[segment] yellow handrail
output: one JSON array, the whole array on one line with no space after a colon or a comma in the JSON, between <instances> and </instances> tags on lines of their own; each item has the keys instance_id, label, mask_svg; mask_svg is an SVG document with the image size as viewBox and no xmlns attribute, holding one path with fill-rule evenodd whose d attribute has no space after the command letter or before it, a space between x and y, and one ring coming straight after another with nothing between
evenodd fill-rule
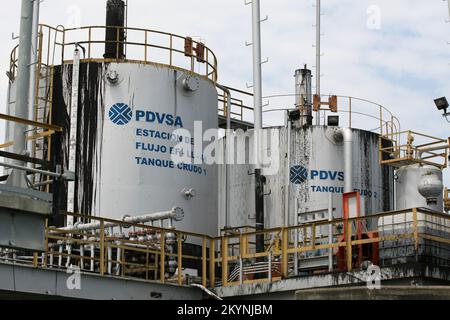
<instances>
[{"instance_id":1,"label":"yellow handrail","mask_svg":"<svg viewBox=\"0 0 450 320\"><path fill-rule=\"evenodd\" d=\"M386 241L394 241L408 238L417 253L421 239L426 239L449 245L450 240L441 236L442 232L450 232L450 216L422 209L410 209L351 219L338 219L331 222L325 221L287 227L275 228L262 231L248 231L216 237L177 230L159 228L141 224L136 224L76 214L62 213L63 216L72 216L81 222L88 223L98 222L98 230L64 230L53 227L46 227L46 250L41 258L33 260L33 265L38 268L65 268L64 259L86 272L147 280L184 285L187 279L183 272L174 270L173 262L176 262L176 270L182 270L184 265L196 265L199 272L199 277L190 278L191 282L199 283L206 287L229 286L279 281L295 275L292 269L295 255L303 259L309 254L340 250L346 252L344 264L348 272L355 267L354 255L350 253L364 245L379 245ZM265 239L273 239L263 252L256 252L254 240L257 235L264 235ZM353 225L361 223L366 227L369 238L357 238ZM328 235L320 234L319 230L328 230L328 225L333 228L333 240L330 244ZM189 252L184 243L196 244L200 249ZM344 225L353 232L342 233ZM339 264L332 267L337 271L341 270ZM328 273L328 265L321 270ZM74 250L65 251L68 246ZM302 237L296 239L296 233ZM433 233L433 228L440 232Z\"/></svg>"},{"instance_id":2,"label":"yellow handrail","mask_svg":"<svg viewBox=\"0 0 450 320\"><path fill-rule=\"evenodd\" d=\"M171 33L147 29L127 27L95 26L86 26L78 28L72 28L54 27L44 24L40 24L40 31L41 36L45 40L45 52L42 54L40 63L50 66L57 64L70 63L71 55L71 50L65 50L68 48L72 48L76 45L80 45L86 50L84 60L91 61L104 61L108 62L113 61L134 61L142 63L155 63L177 68L198 74L216 82L218 77L217 72L217 59L213 51L202 43L192 40L193 45L204 49L204 54L188 53L184 50L184 45L187 38ZM108 43L114 43L118 45L122 45L128 48L143 48L143 53L140 54L127 49L127 59L118 56L113 59L109 59L103 58L103 46ZM127 39L123 40L107 41L104 36L104 30L112 28L123 30L127 35ZM13 77L17 74L15 66L17 61L16 46L11 55L11 64L10 71ZM149 58L150 49L155 49L161 52L168 52L167 60L159 57L156 54ZM184 66L179 63L181 57L189 63L189 67ZM128 40L137 36L143 39L139 41ZM61 55L59 61L54 61L58 51ZM167 43L161 43L161 36L163 39ZM205 66L203 70L199 69L201 65ZM97 38L94 36L98 34L102 34Z\"/></svg>"}]
</instances>

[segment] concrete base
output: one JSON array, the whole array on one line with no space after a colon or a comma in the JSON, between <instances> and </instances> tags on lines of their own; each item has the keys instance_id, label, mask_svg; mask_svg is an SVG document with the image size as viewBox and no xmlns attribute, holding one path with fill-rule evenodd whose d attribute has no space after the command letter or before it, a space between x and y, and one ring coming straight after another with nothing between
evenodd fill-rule
<instances>
[{"instance_id":1,"label":"concrete base","mask_svg":"<svg viewBox=\"0 0 450 320\"><path fill-rule=\"evenodd\" d=\"M108 300L203 300L203 293L200 289L188 287L181 287L169 284L165 285L151 282L110 277L103 277L96 275L82 272L79 276L79 286L74 289L70 286L73 275L62 271L47 269L35 269L30 267L7 264L0 263L0 299L30 299L34 300L51 299Z\"/></svg>"},{"instance_id":2,"label":"concrete base","mask_svg":"<svg viewBox=\"0 0 450 320\"><path fill-rule=\"evenodd\" d=\"M382 286L381 290L370 290L364 287L350 287L338 288L316 289L303 290L296 293L296 299L299 300L377 300L450 300L450 286Z\"/></svg>"},{"instance_id":3,"label":"concrete base","mask_svg":"<svg viewBox=\"0 0 450 320\"><path fill-rule=\"evenodd\" d=\"M292 278L272 283L252 284L230 287L221 287L214 290L215 294L226 299L258 300L273 299L296 300L298 292L315 292L318 290L325 290L335 289L344 291L348 288L361 288L366 289L366 276L365 271L352 271L354 272L334 273L328 273ZM445 286L450 285L450 268L440 267L418 263L413 263L387 268L381 268L381 283L383 288L396 287L416 288L416 284L421 287L434 286Z\"/></svg>"}]
</instances>

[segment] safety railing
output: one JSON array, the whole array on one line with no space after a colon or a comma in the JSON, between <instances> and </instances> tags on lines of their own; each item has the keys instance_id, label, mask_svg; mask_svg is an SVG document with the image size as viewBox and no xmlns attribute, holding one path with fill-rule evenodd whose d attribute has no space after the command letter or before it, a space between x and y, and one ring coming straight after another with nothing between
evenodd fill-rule
<instances>
[{"instance_id":1,"label":"safety railing","mask_svg":"<svg viewBox=\"0 0 450 320\"><path fill-rule=\"evenodd\" d=\"M78 267L82 272L90 272L99 274L103 276L112 276L132 278L184 285L197 283L207 287L208 283L207 273L209 272L210 248L213 240L208 236L168 229L158 228L143 224L135 224L93 217L88 219L84 216L73 214L64 214L91 224L97 224L97 227L85 230L69 229L63 229L52 227L47 227L46 240L47 249L40 261L42 267L59 269L74 266ZM186 265L199 271L198 276L191 276L183 272ZM185 243L196 244L200 253L191 250Z\"/></svg>"},{"instance_id":2,"label":"safety railing","mask_svg":"<svg viewBox=\"0 0 450 320\"><path fill-rule=\"evenodd\" d=\"M241 121L245 120L246 113L250 114L253 113L253 104L250 100L253 96L253 94L240 90L228 87L227 88L231 93L231 110L230 114L232 119L235 119ZM228 113L227 100L227 93L222 89L218 87L217 89L218 91L219 109L219 116L226 117Z\"/></svg>"},{"instance_id":3,"label":"safety railing","mask_svg":"<svg viewBox=\"0 0 450 320\"><path fill-rule=\"evenodd\" d=\"M42 122L28 120L4 114L0 114L0 120L6 121L6 129L9 133L13 131L14 126L19 125L25 125L25 141L33 143L35 145L42 145L42 151L39 155L35 152L29 155L25 155L13 153L13 148L16 143L14 140L6 141L0 144L0 157L7 160L4 162L0 162L0 166L10 169L15 169L27 172L26 179L32 189L49 193L50 187L56 176L62 176L63 172L59 173L53 172L55 169L50 161L50 147L48 143L45 147L41 144L43 140L50 141L54 136L62 133L64 128L57 126ZM13 164L14 161L28 165L23 165Z\"/></svg>"},{"instance_id":4,"label":"safety railing","mask_svg":"<svg viewBox=\"0 0 450 320\"><path fill-rule=\"evenodd\" d=\"M380 137L380 159L382 164L391 165L397 167L417 163L427 165L432 165L443 169L448 166L448 159L450 144L450 139L446 140L431 136L411 131L405 131L391 134L387 134Z\"/></svg>"},{"instance_id":5,"label":"safety railing","mask_svg":"<svg viewBox=\"0 0 450 320\"><path fill-rule=\"evenodd\" d=\"M322 95L320 100L335 98L334 103L334 107L326 108L321 105L320 112L320 124L325 125L326 123L325 115L339 115L347 127L353 128L368 129L373 132L377 132L381 135L387 135L394 140L398 139L395 133L401 131L401 125L399 119L386 107L375 102L355 97L347 96L342 96ZM227 88L231 91L232 99L232 103L231 118L243 121L252 121L253 117L253 108L252 93L233 88ZM284 114L288 111L294 111L293 107L289 107L289 105L294 105L295 94L279 94L264 97L263 114L279 112ZM227 115L226 93L219 89L219 115L223 116ZM284 119L284 116L279 118Z\"/></svg>"},{"instance_id":6,"label":"safety railing","mask_svg":"<svg viewBox=\"0 0 450 320\"><path fill-rule=\"evenodd\" d=\"M226 286L271 282L298 276L312 260L316 260L314 267L305 270L316 273L334 271L349 271L360 268L365 260L381 266L388 266L415 261L428 261L432 263L438 261L440 265L450 265L450 216L419 209L402 211L386 213L368 217L312 223L298 226L224 236L220 240L218 257L214 262L221 265L222 273L215 285ZM254 244L257 236L264 236L266 252L256 252ZM329 256L331 252L333 263L329 265Z\"/></svg>"},{"instance_id":7,"label":"safety railing","mask_svg":"<svg viewBox=\"0 0 450 320\"><path fill-rule=\"evenodd\" d=\"M184 37L170 33L146 29L126 27L94 26L89 26L77 28L52 27L47 25L40 25L39 33L41 46L39 61L42 65L51 66L56 64L69 63L72 59L75 46L81 47L83 51L83 61L113 62L117 61L133 63L152 63L177 68L195 73L217 82L217 59L214 53L205 45L188 37ZM116 49L116 56L112 58L104 58L106 44L124 48L124 51ZM17 46L11 55L11 63L10 72L13 79L17 73ZM114 40L105 40L105 34L107 30L115 29L118 37ZM127 35L123 38L119 35L123 33Z\"/></svg>"},{"instance_id":8,"label":"safety railing","mask_svg":"<svg viewBox=\"0 0 450 320\"><path fill-rule=\"evenodd\" d=\"M450 216L421 209L411 209L365 217L310 223L289 227L275 228L257 232L245 230L232 232L216 238L198 234L140 224L135 224L74 214L64 214L95 227L82 231L75 228L63 229L49 226L47 220L46 237L46 251L42 253L27 253L5 249L0 249L0 262L11 262L31 265L37 268L64 270L77 267L81 272L92 273L107 277L119 277L185 285L196 283L208 288L272 282L299 276L304 272L317 274L330 272L346 272L361 268L365 261L384 267L415 262L426 262L450 267ZM264 252L256 252L256 241L264 240ZM197 271L197 275L192 275L193 270Z\"/></svg>"}]
</instances>

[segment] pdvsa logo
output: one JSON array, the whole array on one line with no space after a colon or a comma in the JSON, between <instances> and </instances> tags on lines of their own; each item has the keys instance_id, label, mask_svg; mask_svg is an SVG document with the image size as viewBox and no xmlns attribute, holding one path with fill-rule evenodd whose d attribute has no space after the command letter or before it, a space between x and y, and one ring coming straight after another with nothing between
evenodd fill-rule
<instances>
[{"instance_id":1,"label":"pdvsa logo","mask_svg":"<svg viewBox=\"0 0 450 320\"><path fill-rule=\"evenodd\" d=\"M109 116L111 121L115 124L121 126L123 126L127 124L132 120L133 114L132 110L127 104L121 103L117 103L112 106L109 112Z\"/></svg>"},{"instance_id":2,"label":"pdvsa logo","mask_svg":"<svg viewBox=\"0 0 450 320\"><path fill-rule=\"evenodd\" d=\"M296 184L302 184L307 181L308 177L308 171L305 167L301 166L292 166L290 172L290 179L291 183Z\"/></svg>"},{"instance_id":3,"label":"pdvsa logo","mask_svg":"<svg viewBox=\"0 0 450 320\"><path fill-rule=\"evenodd\" d=\"M305 183L308 179L312 181L318 181L316 180L325 181L334 181L343 182L345 177L344 176L344 172L340 171L326 170L312 170L310 171L306 168L302 166L292 166L290 172L290 179L291 183L299 185Z\"/></svg>"}]
</instances>

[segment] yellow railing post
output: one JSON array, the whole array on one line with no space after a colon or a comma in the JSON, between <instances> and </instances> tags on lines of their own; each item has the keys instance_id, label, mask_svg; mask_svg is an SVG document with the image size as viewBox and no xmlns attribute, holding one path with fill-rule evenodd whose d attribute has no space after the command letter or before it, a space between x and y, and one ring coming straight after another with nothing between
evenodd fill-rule
<instances>
[{"instance_id":1,"label":"yellow railing post","mask_svg":"<svg viewBox=\"0 0 450 320\"><path fill-rule=\"evenodd\" d=\"M215 261L216 263L215 256L215 241L216 240L212 239L210 241L210 259L209 263L210 267L210 287L213 288L215 287Z\"/></svg>"},{"instance_id":2,"label":"yellow railing post","mask_svg":"<svg viewBox=\"0 0 450 320\"><path fill-rule=\"evenodd\" d=\"M39 253L35 252L33 254L33 266L34 268L38 268L39 265L38 260L38 254Z\"/></svg>"},{"instance_id":3,"label":"yellow railing post","mask_svg":"<svg viewBox=\"0 0 450 320\"><path fill-rule=\"evenodd\" d=\"M161 237L160 246L161 244L160 253L160 257L161 255L160 262L160 279L161 283L165 284L165 231L163 230L161 230Z\"/></svg>"},{"instance_id":4,"label":"yellow railing post","mask_svg":"<svg viewBox=\"0 0 450 320\"><path fill-rule=\"evenodd\" d=\"M282 274L283 278L286 278L288 275L288 252L287 254L288 248L288 233L287 231L283 226L282 231Z\"/></svg>"},{"instance_id":5,"label":"yellow railing post","mask_svg":"<svg viewBox=\"0 0 450 320\"><path fill-rule=\"evenodd\" d=\"M178 283L181 287L183 278L183 274L182 269L183 271L182 262L183 253L182 248L182 234L180 233L178 233L177 240L178 251L177 249L178 257Z\"/></svg>"},{"instance_id":6,"label":"yellow railing post","mask_svg":"<svg viewBox=\"0 0 450 320\"><path fill-rule=\"evenodd\" d=\"M353 267L352 260L352 235L353 231L352 230L353 226L353 222L350 220L348 221L347 222L346 242L346 248L347 248L346 252L347 264L347 271L352 271Z\"/></svg>"},{"instance_id":7,"label":"yellow railing post","mask_svg":"<svg viewBox=\"0 0 450 320\"><path fill-rule=\"evenodd\" d=\"M225 235L221 240L221 248L222 268L222 283L224 287L228 286L228 239Z\"/></svg>"},{"instance_id":8,"label":"yellow railing post","mask_svg":"<svg viewBox=\"0 0 450 320\"><path fill-rule=\"evenodd\" d=\"M105 234L104 221L103 218L100 222L100 274L102 277L105 273Z\"/></svg>"},{"instance_id":9,"label":"yellow railing post","mask_svg":"<svg viewBox=\"0 0 450 320\"><path fill-rule=\"evenodd\" d=\"M204 235L202 242L202 283L203 287L207 287L207 245L207 240L205 236Z\"/></svg>"}]
</instances>

